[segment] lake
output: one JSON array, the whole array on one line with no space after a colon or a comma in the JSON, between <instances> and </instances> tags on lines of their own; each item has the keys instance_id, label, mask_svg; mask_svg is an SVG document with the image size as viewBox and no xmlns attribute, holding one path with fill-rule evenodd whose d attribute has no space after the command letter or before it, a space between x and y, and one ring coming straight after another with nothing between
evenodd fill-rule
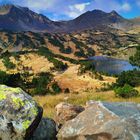
<instances>
[{"instance_id":1,"label":"lake","mask_svg":"<svg viewBox=\"0 0 140 140\"><path fill-rule=\"evenodd\" d=\"M130 71L128 70L138 69L138 67L131 65L128 61L119 59L117 59L105 56L96 56L89 58L89 60L93 60L93 64L95 65L95 68L97 71L107 73L112 75L113 74L119 74L124 71Z\"/></svg>"}]
</instances>

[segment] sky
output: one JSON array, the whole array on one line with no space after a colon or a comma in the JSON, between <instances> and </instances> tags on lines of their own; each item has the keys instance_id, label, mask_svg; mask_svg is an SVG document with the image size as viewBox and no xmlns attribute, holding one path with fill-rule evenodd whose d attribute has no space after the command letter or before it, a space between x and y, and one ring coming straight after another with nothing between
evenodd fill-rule
<instances>
[{"instance_id":1,"label":"sky","mask_svg":"<svg viewBox=\"0 0 140 140\"><path fill-rule=\"evenodd\" d=\"M38 13L40 13L44 15L53 20L68 20L73 19L86 12L87 11L91 11L95 9L99 9L104 11L106 12L110 12L113 10L117 11L120 14L124 17L127 18L132 18L140 16L140 0L0 0L0 5L7 4L13 4L30 8L32 10Z\"/></svg>"}]
</instances>

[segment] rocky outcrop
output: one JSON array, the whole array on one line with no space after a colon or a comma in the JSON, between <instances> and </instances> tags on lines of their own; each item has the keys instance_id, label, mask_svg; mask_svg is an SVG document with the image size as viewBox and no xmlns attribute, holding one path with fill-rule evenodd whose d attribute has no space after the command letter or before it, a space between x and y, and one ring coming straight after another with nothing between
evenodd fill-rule
<instances>
[{"instance_id":1,"label":"rocky outcrop","mask_svg":"<svg viewBox=\"0 0 140 140\"><path fill-rule=\"evenodd\" d=\"M80 113L85 110L84 109L82 106L78 106L62 102L63 103L58 104L56 107L56 115L55 119L59 127L61 127L65 122L74 118Z\"/></svg>"},{"instance_id":2,"label":"rocky outcrop","mask_svg":"<svg viewBox=\"0 0 140 140\"><path fill-rule=\"evenodd\" d=\"M57 131L57 127L55 122L51 119L46 118L42 118L42 119L38 127L35 131L31 140L56 140Z\"/></svg>"},{"instance_id":3,"label":"rocky outcrop","mask_svg":"<svg viewBox=\"0 0 140 140\"><path fill-rule=\"evenodd\" d=\"M19 88L13 88L2 85L0 85L0 140L24 140L22 139L28 140L38 125L42 117L42 108L40 108L36 102L27 94L22 90Z\"/></svg>"},{"instance_id":4,"label":"rocky outcrop","mask_svg":"<svg viewBox=\"0 0 140 140\"><path fill-rule=\"evenodd\" d=\"M57 136L58 136L58 140L117 140L139 140L140 138L140 104L130 103L116 103L96 102L92 101L87 103L87 105L86 109L75 118L71 120L66 122L60 130Z\"/></svg>"},{"instance_id":5,"label":"rocky outcrop","mask_svg":"<svg viewBox=\"0 0 140 140\"><path fill-rule=\"evenodd\" d=\"M66 103L61 103L56 106L56 113L57 123L62 126L57 135L57 131L58 131L56 123L52 120L47 118L42 118L42 110L34 100L27 94L19 88L13 88L2 85L0 85L0 140L58 140L75 140L140 140L140 104L132 103L112 103L91 101L87 102L86 107L77 106Z\"/></svg>"}]
</instances>

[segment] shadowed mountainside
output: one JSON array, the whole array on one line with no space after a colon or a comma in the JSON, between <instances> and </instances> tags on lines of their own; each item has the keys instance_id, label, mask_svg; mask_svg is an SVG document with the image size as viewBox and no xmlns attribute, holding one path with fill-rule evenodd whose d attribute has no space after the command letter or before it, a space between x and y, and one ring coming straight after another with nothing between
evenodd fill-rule
<instances>
[{"instance_id":1,"label":"shadowed mountainside","mask_svg":"<svg viewBox=\"0 0 140 140\"><path fill-rule=\"evenodd\" d=\"M121 16L115 11L113 11L109 13L104 12L100 10L97 10L89 11L72 20L69 21L57 22L51 20L45 16L41 14L38 14L25 7L23 7L12 5L2 5L4 6L0 6L0 29L16 31L21 31L46 32L72 32L79 31L87 29L92 29L92 28L96 29L100 28L104 29L106 27L110 27L118 29L122 29L124 30L129 29L133 27L139 23L139 20L130 20L126 19Z\"/></svg>"}]
</instances>

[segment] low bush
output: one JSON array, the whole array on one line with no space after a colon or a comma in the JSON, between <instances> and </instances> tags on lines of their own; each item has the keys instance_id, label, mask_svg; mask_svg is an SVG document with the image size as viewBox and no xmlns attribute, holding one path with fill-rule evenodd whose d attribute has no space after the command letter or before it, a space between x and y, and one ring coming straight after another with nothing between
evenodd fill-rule
<instances>
[{"instance_id":1,"label":"low bush","mask_svg":"<svg viewBox=\"0 0 140 140\"><path fill-rule=\"evenodd\" d=\"M24 82L21 77L20 73L12 74L7 74L6 72L2 71L0 71L0 84L2 84L13 87L20 87L24 89L25 85L24 86Z\"/></svg>"},{"instance_id":2,"label":"low bush","mask_svg":"<svg viewBox=\"0 0 140 140\"><path fill-rule=\"evenodd\" d=\"M90 48L87 48L87 54L85 54L89 57L95 56L95 52L94 49Z\"/></svg>"},{"instance_id":3,"label":"low bush","mask_svg":"<svg viewBox=\"0 0 140 140\"><path fill-rule=\"evenodd\" d=\"M102 75L99 73L95 72L95 79L97 79L101 81L104 80Z\"/></svg>"},{"instance_id":4,"label":"low bush","mask_svg":"<svg viewBox=\"0 0 140 140\"><path fill-rule=\"evenodd\" d=\"M52 78L52 75L49 73L41 73L38 75L39 76L32 79L32 84L31 82L33 90L31 94L34 95L44 95L48 93L49 92L49 88L48 90L47 85L51 82Z\"/></svg>"},{"instance_id":5,"label":"low bush","mask_svg":"<svg viewBox=\"0 0 140 140\"><path fill-rule=\"evenodd\" d=\"M86 58L86 54L85 56L84 50L81 49L77 51L73 54L78 57L82 57Z\"/></svg>"},{"instance_id":6,"label":"low bush","mask_svg":"<svg viewBox=\"0 0 140 140\"><path fill-rule=\"evenodd\" d=\"M3 61L3 63L7 69L14 69L16 67L15 64L10 61L9 57L4 57L2 63Z\"/></svg>"},{"instance_id":7,"label":"low bush","mask_svg":"<svg viewBox=\"0 0 140 140\"><path fill-rule=\"evenodd\" d=\"M135 65L140 67L140 44L138 47L137 45L137 50L134 56L131 56L129 59L131 64Z\"/></svg>"},{"instance_id":8,"label":"low bush","mask_svg":"<svg viewBox=\"0 0 140 140\"><path fill-rule=\"evenodd\" d=\"M138 70L131 70L133 71L129 71L123 72L119 75L117 80L116 83L117 86L125 86L123 85L128 84L135 87L136 86L140 86L140 71Z\"/></svg>"},{"instance_id":9,"label":"low bush","mask_svg":"<svg viewBox=\"0 0 140 140\"><path fill-rule=\"evenodd\" d=\"M65 64L61 61L57 60L54 56L55 56L48 48L42 47L38 50L38 54L41 55L45 56L49 61L53 63L54 67L55 70L62 71L66 70L68 67L68 66L65 62Z\"/></svg>"},{"instance_id":10,"label":"low bush","mask_svg":"<svg viewBox=\"0 0 140 140\"><path fill-rule=\"evenodd\" d=\"M122 87L116 87L114 90L117 97L127 98L139 96L137 95L139 94L137 90L136 90L131 86L127 84L126 84Z\"/></svg>"},{"instance_id":11,"label":"low bush","mask_svg":"<svg viewBox=\"0 0 140 140\"><path fill-rule=\"evenodd\" d=\"M82 74L88 71L93 72L95 72L95 67L93 63L94 62L87 61L84 61L80 62L81 67L80 65L79 69L79 74Z\"/></svg>"},{"instance_id":12,"label":"low bush","mask_svg":"<svg viewBox=\"0 0 140 140\"><path fill-rule=\"evenodd\" d=\"M62 91L57 82L56 82L52 84L52 87L53 93L57 94L55 93L60 93Z\"/></svg>"}]
</instances>

